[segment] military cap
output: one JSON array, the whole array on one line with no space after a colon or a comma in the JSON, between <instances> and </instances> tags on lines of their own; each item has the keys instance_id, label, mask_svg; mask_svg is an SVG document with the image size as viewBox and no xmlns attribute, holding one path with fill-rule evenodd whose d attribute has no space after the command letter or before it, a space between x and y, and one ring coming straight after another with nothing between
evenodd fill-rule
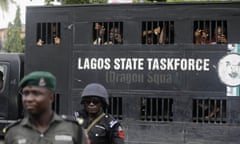
<instances>
[{"instance_id":1,"label":"military cap","mask_svg":"<svg viewBox=\"0 0 240 144\"><path fill-rule=\"evenodd\" d=\"M34 86L43 87L53 90L57 89L56 88L56 78L52 73L44 71L36 71L32 72L27 75L21 80L19 84L19 88L24 88L26 86Z\"/></svg>"}]
</instances>

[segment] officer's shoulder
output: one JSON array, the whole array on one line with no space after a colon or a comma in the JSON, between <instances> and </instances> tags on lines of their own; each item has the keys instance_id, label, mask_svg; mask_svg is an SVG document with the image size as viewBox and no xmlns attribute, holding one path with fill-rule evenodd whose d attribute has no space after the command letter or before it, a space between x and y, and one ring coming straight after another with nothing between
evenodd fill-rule
<instances>
[{"instance_id":1,"label":"officer's shoulder","mask_svg":"<svg viewBox=\"0 0 240 144\"><path fill-rule=\"evenodd\" d=\"M107 112L104 116L104 120L105 119L109 121L114 120L116 119L110 114L107 114Z\"/></svg>"},{"instance_id":2,"label":"officer's shoulder","mask_svg":"<svg viewBox=\"0 0 240 144\"><path fill-rule=\"evenodd\" d=\"M69 122L74 123L80 125L82 125L84 121L83 118L79 118L74 116L65 115L61 115L61 118L66 121Z\"/></svg>"},{"instance_id":3,"label":"officer's shoulder","mask_svg":"<svg viewBox=\"0 0 240 144\"><path fill-rule=\"evenodd\" d=\"M22 120L23 119L20 119L16 121L7 125L7 126L3 128L2 132L4 133L2 134L6 134L8 130L20 124Z\"/></svg>"},{"instance_id":4,"label":"officer's shoulder","mask_svg":"<svg viewBox=\"0 0 240 144\"><path fill-rule=\"evenodd\" d=\"M104 117L108 124L110 128L113 128L114 126L119 124L118 120L117 120L110 114L105 114L105 116Z\"/></svg>"}]
</instances>

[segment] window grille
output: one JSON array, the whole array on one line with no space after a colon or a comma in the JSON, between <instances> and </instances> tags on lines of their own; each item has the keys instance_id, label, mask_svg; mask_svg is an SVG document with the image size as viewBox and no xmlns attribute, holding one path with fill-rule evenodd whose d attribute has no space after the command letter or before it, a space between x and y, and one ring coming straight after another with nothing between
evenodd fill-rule
<instances>
[{"instance_id":1,"label":"window grille","mask_svg":"<svg viewBox=\"0 0 240 144\"><path fill-rule=\"evenodd\" d=\"M210 123L226 123L226 100L224 99L194 99L193 102L193 122Z\"/></svg>"},{"instance_id":2,"label":"window grille","mask_svg":"<svg viewBox=\"0 0 240 144\"><path fill-rule=\"evenodd\" d=\"M141 97L141 120L146 121L172 121L173 119L172 104L173 106L173 99L169 98L147 98L143 97L142 99Z\"/></svg>"},{"instance_id":3,"label":"window grille","mask_svg":"<svg viewBox=\"0 0 240 144\"><path fill-rule=\"evenodd\" d=\"M47 45L52 44L59 45L61 42L61 24L59 23L37 23L37 34L36 45L39 46Z\"/></svg>"},{"instance_id":4,"label":"window grille","mask_svg":"<svg viewBox=\"0 0 240 144\"><path fill-rule=\"evenodd\" d=\"M122 120L122 98L120 97L110 97L109 100L109 104L110 102L108 109L108 113L110 113L115 119Z\"/></svg>"},{"instance_id":5,"label":"window grille","mask_svg":"<svg viewBox=\"0 0 240 144\"><path fill-rule=\"evenodd\" d=\"M194 44L227 44L227 21L225 20L211 21L205 20L207 21L201 20L197 21L194 21L194 27L193 40Z\"/></svg>"},{"instance_id":6,"label":"window grille","mask_svg":"<svg viewBox=\"0 0 240 144\"><path fill-rule=\"evenodd\" d=\"M96 45L108 45L119 44L123 44L123 23L121 22L94 22L93 25L93 44Z\"/></svg>"},{"instance_id":7,"label":"window grille","mask_svg":"<svg viewBox=\"0 0 240 144\"><path fill-rule=\"evenodd\" d=\"M174 22L172 21L145 21L147 22L142 22L142 44L173 44L174 42Z\"/></svg>"}]
</instances>

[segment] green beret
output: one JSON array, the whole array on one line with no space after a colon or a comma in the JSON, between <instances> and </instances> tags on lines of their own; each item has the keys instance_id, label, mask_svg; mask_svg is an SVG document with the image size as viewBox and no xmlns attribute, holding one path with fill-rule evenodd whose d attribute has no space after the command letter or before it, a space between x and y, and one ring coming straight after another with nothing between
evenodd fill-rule
<instances>
[{"instance_id":1,"label":"green beret","mask_svg":"<svg viewBox=\"0 0 240 144\"><path fill-rule=\"evenodd\" d=\"M56 88L56 77L52 74L50 72L42 71L34 71L36 72L32 72L27 75L20 81L19 86L20 88L24 88L26 86L34 86L43 87L53 90L57 89Z\"/></svg>"}]
</instances>

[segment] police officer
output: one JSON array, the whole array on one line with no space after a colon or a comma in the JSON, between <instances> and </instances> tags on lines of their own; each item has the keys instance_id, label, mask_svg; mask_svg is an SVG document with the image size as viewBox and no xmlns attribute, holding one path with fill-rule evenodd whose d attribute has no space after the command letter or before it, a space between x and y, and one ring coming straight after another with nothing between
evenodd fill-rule
<instances>
[{"instance_id":1,"label":"police officer","mask_svg":"<svg viewBox=\"0 0 240 144\"><path fill-rule=\"evenodd\" d=\"M84 122L83 125L87 132L90 140L92 144L124 144L124 133L121 125L118 121L113 118L113 116L104 112L109 104L109 98L108 93L104 86L100 84L96 83L91 83L86 86L83 91L81 97L81 104L83 104L83 110L79 112L75 112L75 116L84 118Z\"/></svg>"},{"instance_id":2,"label":"police officer","mask_svg":"<svg viewBox=\"0 0 240 144\"><path fill-rule=\"evenodd\" d=\"M56 114L52 109L52 104L54 100L55 91L56 85L56 80L55 76L48 72L42 71L37 71L31 73L27 75L21 80L19 84L22 101L24 109L25 109L26 115L23 119L11 125L5 129L5 144L51 144L55 143L68 144L86 144L86 136L84 131L82 127L75 121L69 120Z\"/></svg>"}]
</instances>

